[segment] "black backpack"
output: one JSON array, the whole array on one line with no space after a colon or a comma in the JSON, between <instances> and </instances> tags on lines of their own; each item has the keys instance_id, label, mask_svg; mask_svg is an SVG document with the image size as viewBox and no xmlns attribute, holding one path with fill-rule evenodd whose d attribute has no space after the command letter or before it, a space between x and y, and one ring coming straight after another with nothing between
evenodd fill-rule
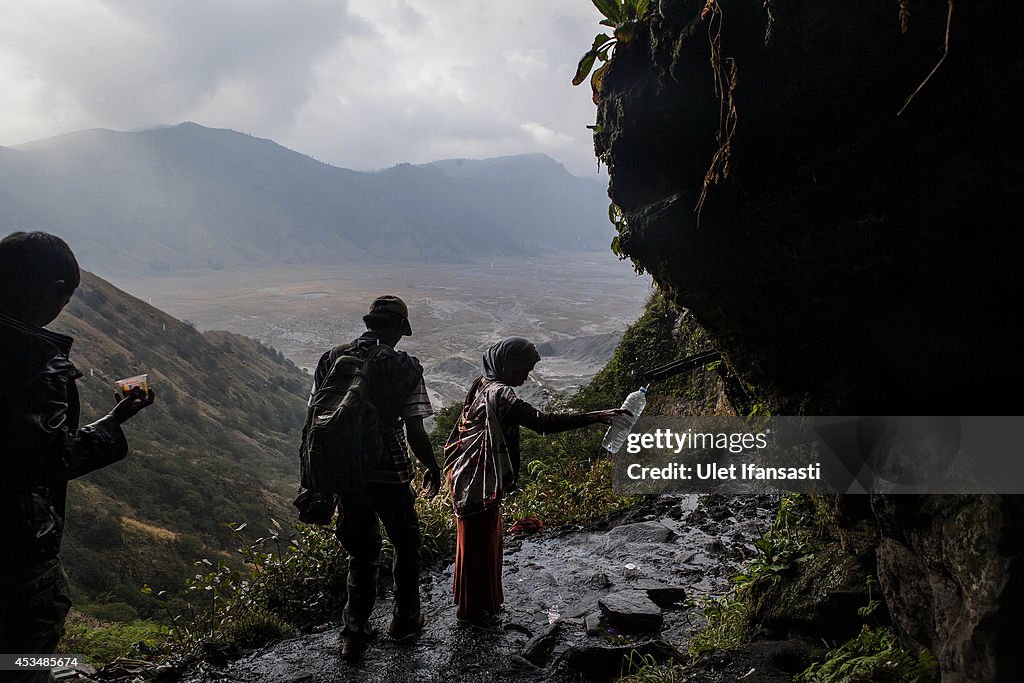
<instances>
[{"instance_id":1,"label":"black backpack","mask_svg":"<svg viewBox=\"0 0 1024 683\"><path fill-rule=\"evenodd\" d=\"M384 451L379 413L370 399L367 374L373 358L389 347L383 344L352 343L336 347L332 365L311 399L302 433L300 449L300 493L294 504L300 510L300 521L317 524L329 524L335 511L335 494L343 496L361 491L365 487L367 475L383 461Z\"/></svg>"}]
</instances>

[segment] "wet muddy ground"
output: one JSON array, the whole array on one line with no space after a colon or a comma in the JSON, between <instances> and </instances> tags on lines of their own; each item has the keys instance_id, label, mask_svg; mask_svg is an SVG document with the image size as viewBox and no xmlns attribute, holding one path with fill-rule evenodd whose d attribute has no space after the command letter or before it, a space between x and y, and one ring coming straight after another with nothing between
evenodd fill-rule
<instances>
[{"instance_id":1,"label":"wet muddy ground","mask_svg":"<svg viewBox=\"0 0 1024 683\"><path fill-rule=\"evenodd\" d=\"M621 672L602 655L610 649L661 640L685 654L688 635L704 621L695 600L726 593L739 565L753 554L753 542L766 532L777 501L771 497L686 496L658 497L590 529L567 528L518 539L506 536L503 579L505 592L504 630L491 634L457 624L451 599L451 566L425 574L422 585L426 629L413 642L397 644L382 636L371 645L362 662L355 666L339 660L339 629L335 626L316 633L273 644L219 667L205 663L182 679L191 683L240 682L323 683L339 681L395 682L400 681L552 681L614 680ZM662 628L641 632L618 628L599 616L598 600L612 593L656 587L685 589L686 599L662 608ZM522 656L529 640L559 621L551 652L532 658L543 665L538 667ZM390 621L391 597L384 594L378 602L372 622L382 634ZM580 673L580 666L596 669L587 674Z\"/></svg>"}]
</instances>

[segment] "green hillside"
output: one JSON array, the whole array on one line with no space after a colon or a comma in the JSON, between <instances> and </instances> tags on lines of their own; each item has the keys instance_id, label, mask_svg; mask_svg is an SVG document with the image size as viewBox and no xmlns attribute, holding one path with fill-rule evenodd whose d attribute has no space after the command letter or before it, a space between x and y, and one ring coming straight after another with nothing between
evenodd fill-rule
<instances>
[{"instance_id":1,"label":"green hillside","mask_svg":"<svg viewBox=\"0 0 1024 683\"><path fill-rule=\"evenodd\" d=\"M298 474L297 449L309 379L278 352L251 339L224 332L200 332L86 272L80 289L51 329L76 337L71 357L85 375L79 382L83 403L83 424L98 418L112 406L114 380L146 371L157 394L157 402L125 426L131 448L128 459L72 483L69 495L68 527L63 554L80 603L128 603L144 613L154 605L138 591L142 583L179 591L184 577L196 573L191 563L203 557L222 557L239 544L226 524L277 518L290 521Z\"/></svg>"}]
</instances>

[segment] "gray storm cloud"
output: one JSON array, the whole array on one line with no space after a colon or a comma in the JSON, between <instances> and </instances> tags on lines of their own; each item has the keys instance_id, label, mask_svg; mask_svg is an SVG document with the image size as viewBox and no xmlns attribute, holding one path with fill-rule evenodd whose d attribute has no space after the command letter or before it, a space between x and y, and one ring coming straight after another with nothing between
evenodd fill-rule
<instances>
[{"instance_id":1,"label":"gray storm cloud","mask_svg":"<svg viewBox=\"0 0 1024 683\"><path fill-rule=\"evenodd\" d=\"M455 0L443 4L426 0L300 0L256 2L249 0L52 0L45 2L6 0L0 7L0 85L9 95L8 107L0 115L0 144L9 145L83 128L135 129L190 120L267 137L334 165L365 169L451 157L480 157L542 151L566 163L575 173L593 173L594 164L588 125L595 117L589 94L568 84L578 58L593 39L599 17L589 3L572 0L528 0L503 6Z\"/></svg>"},{"instance_id":2,"label":"gray storm cloud","mask_svg":"<svg viewBox=\"0 0 1024 683\"><path fill-rule=\"evenodd\" d=\"M288 3L214 2L189 1L140 3L123 0L108 0L102 3L70 3L61 12L46 4L35 17L22 16L22 21L4 28L4 51L17 57L44 87L62 92L81 107L83 120L92 119L110 127L135 127L169 122L204 111L270 126L290 122L296 108L310 95L314 63L342 40L346 31L359 30L361 22L347 14L346 5L335 0L303 0Z\"/></svg>"}]
</instances>

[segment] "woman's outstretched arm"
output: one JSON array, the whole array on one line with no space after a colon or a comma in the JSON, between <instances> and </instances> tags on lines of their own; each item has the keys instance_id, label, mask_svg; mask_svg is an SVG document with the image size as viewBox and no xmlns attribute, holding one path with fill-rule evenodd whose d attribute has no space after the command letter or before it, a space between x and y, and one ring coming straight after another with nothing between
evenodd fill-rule
<instances>
[{"instance_id":1,"label":"woman's outstretched arm","mask_svg":"<svg viewBox=\"0 0 1024 683\"><path fill-rule=\"evenodd\" d=\"M620 409L593 411L585 413L550 413L539 411L527 402L517 398L506 414L505 421L523 426L542 434L551 434L575 429L594 424L610 424L614 416L626 412Z\"/></svg>"}]
</instances>

